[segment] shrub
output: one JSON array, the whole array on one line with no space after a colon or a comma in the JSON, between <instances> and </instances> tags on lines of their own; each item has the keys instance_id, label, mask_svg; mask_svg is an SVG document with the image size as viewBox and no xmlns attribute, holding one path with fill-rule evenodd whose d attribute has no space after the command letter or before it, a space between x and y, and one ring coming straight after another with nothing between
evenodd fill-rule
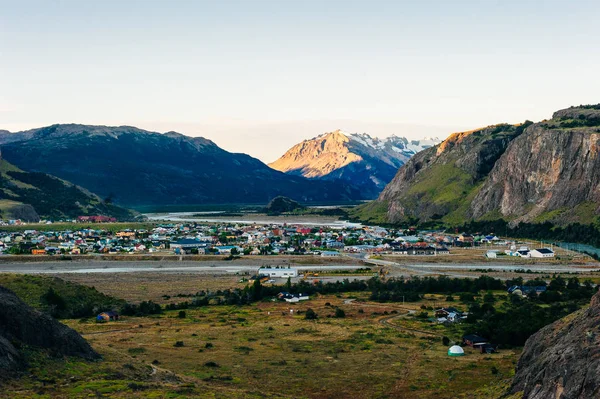
<instances>
[{"instance_id":1,"label":"shrub","mask_svg":"<svg viewBox=\"0 0 600 399\"><path fill-rule=\"evenodd\" d=\"M442 342L444 346L448 346L450 343L450 339L448 337L444 336L442 339Z\"/></svg>"},{"instance_id":2,"label":"shrub","mask_svg":"<svg viewBox=\"0 0 600 399\"><path fill-rule=\"evenodd\" d=\"M184 342L182 341L177 341L174 345L174 347L182 347L184 346Z\"/></svg>"},{"instance_id":3,"label":"shrub","mask_svg":"<svg viewBox=\"0 0 600 399\"><path fill-rule=\"evenodd\" d=\"M186 318L186 312L183 310L182 310L178 312L178 318Z\"/></svg>"},{"instance_id":4,"label":"shrub","mask_svg":"<svg viewBox=\"0 0 600 399\"><path fill-rule=\"evenodd\" d=\"M318 316L316 312L310 308L306 311L305 315L305 319L308 320L313 320L318 318Z\"/></svg>"},{"instance_id":5,"label":"shrub","mask_svg":"<svg viewBox=\"0 0 600 399\"><path fill-rule=\"evenodd\" d=\"M336 318L345 318L346 316L344 310L340 308L336 308L335 315Z\"/></svg>"}]
</instances>

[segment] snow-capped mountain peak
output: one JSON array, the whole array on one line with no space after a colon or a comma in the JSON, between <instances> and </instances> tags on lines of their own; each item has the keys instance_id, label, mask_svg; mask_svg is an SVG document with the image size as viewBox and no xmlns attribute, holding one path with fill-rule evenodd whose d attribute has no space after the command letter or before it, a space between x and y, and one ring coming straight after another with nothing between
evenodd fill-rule
<instances>
[{"instance_id":1,"label":"snow-capped mountain peak","mask_svg":"<svg viewBox=\"0 0 600 399\"><path fill-rule=\"evenodd\" d=\"M394 135L384 138L374 137L366 133L348 133L339 129L334 131L325 133L295 145L276 161L269 165L273 168L291 174L301 175L308 178L323 179L341 179L349 181L375 196L394 176L398 168L419 151L436 144L440 140L412 140Z\"/></svg>"}]
</instances>

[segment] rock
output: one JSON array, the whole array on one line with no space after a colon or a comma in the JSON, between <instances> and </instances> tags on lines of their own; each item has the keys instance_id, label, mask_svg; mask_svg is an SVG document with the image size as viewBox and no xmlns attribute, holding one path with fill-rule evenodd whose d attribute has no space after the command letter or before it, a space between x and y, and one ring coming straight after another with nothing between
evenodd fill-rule
<instances>
[{"instance_id":1,"label":"rock","mask_svg":"<svg viewBox=\"0 0 600 399\"><path fill-rule=\"evenodd\" d=\"M600 292L592 298L590 308L579 311L543 328L527 340L516 369L516 373L510 391L512 393L523 392L523 399L594 399L600 397Z\"/></svg>"},{"instance_id":2,"label":"rock","mask_svg":"<svg viewBox=\"0 0 600 399\"><path fill-rule=\"evenodd\" d=\"M304 209L305 207L301 205L297 202L289 198L283 196L279 196L272 199L269 203L265 209L265 212L269 214L278 214L286 212L291 212L298 209Z\"/></svg>"},{"instance_id":3,"label":"rock","mask_svg":"<svg viewBox=\"0 0 600 399\"><path fill-rule=\"evenodd\" d=\"M0 371L0 378L14 376L26 366L25 359L19 348L24 345L45 350L53 356L76 356L88 360L93 360L101 358L77 332L46 315L28 306L15 295L12 291L0 286Z\"/></svg>"}]
</instances>

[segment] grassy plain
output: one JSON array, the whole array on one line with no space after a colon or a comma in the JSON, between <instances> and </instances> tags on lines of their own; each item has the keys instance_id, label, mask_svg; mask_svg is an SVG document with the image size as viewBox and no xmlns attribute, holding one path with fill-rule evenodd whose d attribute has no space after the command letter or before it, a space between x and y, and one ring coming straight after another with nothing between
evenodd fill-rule
<instances>
[{"instance_id":1,"label":"grassy plain","mask_svg":"<svg viewBox=\"0 0 600 399\"><path fill-rule=\"evenodd\" d=\"M518 358L519 350L506 349L495 355L482 355L467 348L463 358L449 358L440 338L444 335L457 342L463 333L460 327L447 328L410 315L409 311L421 312L421 306L434 307L448 304L444 296L428 295L420 302L407 304L382 304L369 302L363 293L350 294L319 296L298 304L266 301L249 306L211 306L186 310L183 319L176 310L152 317L124 317L119 321L99 324L91 320L67 320L63 322L80 332L103 357L102 362L90 363L70 359L66 361L33 359L31 374L4 388L0 397L39 398L45 397L246 398L498 398L507 387ZM126 288L136 286L129 280L118 290L127 301L139 298L139 290ZM305 320L303 314L310 306L320 317L316 320ZM337 307L344 310L346 318L332 318ZM240 283L220 281L219 286ZM186 283L181 280L179 287L183 290ZM159 286L154 286L153 292L160 292Z\"/></svg>"}]
</instances>

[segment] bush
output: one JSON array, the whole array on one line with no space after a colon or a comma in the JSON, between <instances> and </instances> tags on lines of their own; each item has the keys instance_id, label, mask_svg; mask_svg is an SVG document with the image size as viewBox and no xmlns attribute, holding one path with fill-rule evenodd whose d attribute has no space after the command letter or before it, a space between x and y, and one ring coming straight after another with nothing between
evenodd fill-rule
<instances>
[{"instance_id":1,"label":"bush","mask_svg":"<svg viewBox=\"0 0 600 399\"><path fill-rule=\"evenodd\" d=\"M313 320L318 318L318 316L316 312L310 308L306 311L304 319L305 318L307 320Z\"/></svg>"},{"instance_id":2,"label":"bush","mask_svg":"<svg viewBox=\"0 0 600 399\"><path fill-rule=\"evenodd\" d=\"M448 346L450 343L450 339L448 337L444 336L442 339L442 342L444 346Z\"/></svg>"},{"instance_id":3,"label":"bush","mask_svg":"<svg viewBox=\"0 0 600 399\"><path fill-rule=\"evenodd\" d=\"M182 318L180 319L186 318L186 312L182 310L178 312L178 318Z\"/></svg>"},{"instance_id":4,"label":"bush","mask_svg":"<svg viewBox=\"0 0 600 399\"><path fill-rule=\"evenodd\" d=\"M214 368L218 368L220 367L217 363L213 361L209 361L204 364L205 367Z\"/></svg>"},{"instance_id":5,"label":"bush","mask_svg":"<svg viewBox=\"0 0 600 399\"><path fill-rule=\"evenodd\" d=\"M346 316L344 310L340 308L336 308L335 315L334 317L337 318L345 318Z\"/></svg>"},{"instance_id":6,"label":"bush","mask_svg":"<svg viewBox=\"0 0 600 399\"><path fill-rule=\"evenodd\" d=\"M184 342L182 341L177 341L174 345L174 347L184 347Z\"/></svg>"}]
</instances>

